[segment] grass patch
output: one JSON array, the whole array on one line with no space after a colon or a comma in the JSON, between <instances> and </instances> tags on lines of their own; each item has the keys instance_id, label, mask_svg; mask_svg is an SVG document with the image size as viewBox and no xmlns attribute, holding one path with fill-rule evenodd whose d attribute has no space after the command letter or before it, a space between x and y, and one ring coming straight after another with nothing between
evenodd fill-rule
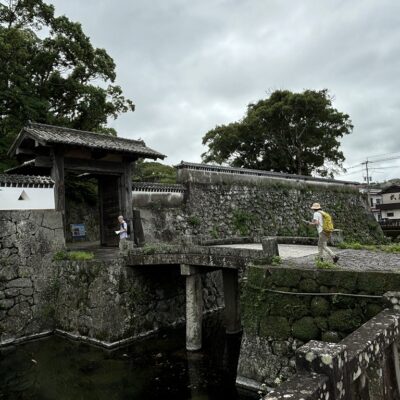
<instances>
[{"instance_id":1,"label":"grass patch","mask_svg":"<svg viewBox=\"0 0 400 400\"><path fill-rule=\"evenodd\" d=\"M316 259L315 262L316 267L319 269L335 269L336 267L336 266L333 262L321 260L320 259Z\"/></svg>"},{"instance_id":2,"label":"grass patch","mask_svg":"<svg viewBox=\"0 0 400 400\"><path fill-rule=\"evenodd\" d=\"M60 251L56 253L55 253L52 260L57 261L69 260L74 261L86 261L91 260L94 258L94 254L92 252L78 251L69 251L71 252L64 251Z\"/></svg>"},{"instance_id":3,"label":"grass patch","mask_svg":"<svg viewBox=\"0 0 400 400\"><path fill-rule=\"evenodd\" d=\"M276 255L272 257L272 265L278 265L282 264L282 258L279 256Z\"/></svg>"},{"instance_id":4,"label":"grass patch","mask_svg":"<svg viewBox=\"0 0 400 400\"><path fill-rule=\"evenodd\" d=\"M371 244L369 245L365 244L361 244L358 242L343 242L338 244L337 243L337 247L341 249L363 250L376 251L381 251L389 253L400 253L400 245L399 243L395 243L384 245L377 245Z\"/></svg>"},{"instance_id":5,"label":"grass patch","mask_svg":"<svg viewBox=\"0 0 400 400\"><path fill-rule=\"evenodd\" d=\"M142 251L144 255L151 255L157 253L168 253L170 250L171 248L172 247L161 243L159 244L146 244L142 247Z\"/></svg>"}]
</instances>

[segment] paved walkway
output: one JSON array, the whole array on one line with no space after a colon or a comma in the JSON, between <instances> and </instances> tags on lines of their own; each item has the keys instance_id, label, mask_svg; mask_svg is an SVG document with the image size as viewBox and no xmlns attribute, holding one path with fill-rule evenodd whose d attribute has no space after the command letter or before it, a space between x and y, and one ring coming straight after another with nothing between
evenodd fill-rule
<instances>
[{"instance_id":1,"label":"paved walkway","mask_svg":"<svg viewBox=\"0 0 400 400\"><path fill-rule=\"evenodd\" d=\"M313 255L315 256L317 253L317 246L301 245L279 244L278 247L280 256L284 260ZM259 243L253 243L251 244L240 244L226 245L216 246L219 247L239 248L257 250L262 250L262 245Z\"/></svg>"},{"instance_id":2,"label":"paved walkway","mask_svg":"<svg viewBox=\"0 0 400 400\"><path fill-rule=\"evenodd\" d=\"M388 271L398 271L400 274L400 254L387 253L380 251L352 250L343 250L331 248L339 257L339 261L336 265L337 268L349 270ZM284 262L283 265L295 267L300 267L315 268L315 258L317 254L317 246L278 244L279 253ZM225 245L221 247L245 248L262 250L261 244L253 243L255 244L245 244ZM326 260L330 261L330 257L326 256Z\"/></svg>"}]
</instances>

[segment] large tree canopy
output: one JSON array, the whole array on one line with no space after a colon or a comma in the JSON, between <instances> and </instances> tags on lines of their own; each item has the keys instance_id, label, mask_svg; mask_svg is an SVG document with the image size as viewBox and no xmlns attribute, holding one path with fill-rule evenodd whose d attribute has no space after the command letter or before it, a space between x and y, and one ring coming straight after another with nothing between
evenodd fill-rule
<instances>
[{"instance_id":1,"label":"large tree canopy","mask_svg":"<svg viewBox=\"0 0 400 400\"><path fill-rule=\"evenodd\" d=\"M71 21L65 16L55 17L53 5L48 5L41 0L0 0L0 169L9 163L4 159L6 149L17 133L28 120L44 123L67 126L78 129L116 133L106 127L109 116L115 118L121 113L134 110L134 104L123 96L121 88L113 83L116 77L114 61L104 49L94 48L89 39L83 32L80 24Z\"/></svg>"},{"instance_id":2,"label":"large tree canopy","mask_svg":"<svg viewBox=\"0 0 400 400\"><path fill-rule=\"evenodd\" d=\"M341 166L344 159L343 153L339 149L340 144L339 140L343 135L351 133L353 127L349 116L336 110L332 105L332 100L327 90L316 91L306 90L301 93L295 93L285 90L276 90L268 98L249 105L245 116L241 121L219 126L205 134L202 142L210 148L202 156L204 162L227 163L231 166L307 175L314 173L324 176L331 175Z\"/></svg>"}]
</instances>

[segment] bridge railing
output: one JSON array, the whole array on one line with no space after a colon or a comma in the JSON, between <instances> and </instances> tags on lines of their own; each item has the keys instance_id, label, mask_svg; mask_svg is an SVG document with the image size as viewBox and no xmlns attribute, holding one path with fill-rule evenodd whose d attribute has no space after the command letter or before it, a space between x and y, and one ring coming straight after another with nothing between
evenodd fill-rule
<instances>
[{"instance_id":1,"label":"bridge railing","mask_svg":"<svg viewBox=\"0 0 400 400\"><path fill-rule=\"evenodd\" d=\"M400 373L397 342L400 338L399 324L400 320L399 302L400 292L390 292L384 295L393 307L383 311L362 326L337 344L317 341L311 341L298 349L296 353L296 365L298 373L280 386L267 394L264 400L315 400L320 399L339 400L400 400Z\"/></svg>"}]
</instances>

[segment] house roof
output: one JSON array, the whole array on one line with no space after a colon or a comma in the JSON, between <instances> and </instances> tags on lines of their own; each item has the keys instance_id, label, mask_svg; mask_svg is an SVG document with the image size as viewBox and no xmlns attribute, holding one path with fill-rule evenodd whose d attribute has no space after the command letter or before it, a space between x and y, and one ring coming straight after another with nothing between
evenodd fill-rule
<instances>
[{"instance_id":1,"label":"house roof","mask_svg":"<svg viewBox=\"0 0 400 400\"><path fill-rule=\"evenodd\" d=\"M84 147L94 149L107 150L111 152L134 154L142 157L146 157L155 159L159 158L164 159L164 155L146 146L143 140L134 140L112 136L105 134L79 130L64 127L35 123L30 123L22 129L8 152L13 156L17 148L22 141L26 137L33 139L43 145L60 145Z\"/></svg>"},{"instance_id":2,"label":"house roof","mask_svg":"<svg viewBox=\"0 0 400 400\"><path fill-rule=\"evenodd\" d=\"M44 176L19 175L16 174L0 174L0 187L54 187L54 181L50 177Z\"/></svg>"},{"instance_id":3,"label":"house roof","mask_svg":"<svg viewBox=\"0 0 400 400\"><path fill-rule=\"evenodd\" d=\"M388 187L387 188L382 190L381 193L381 194L396 193L400 193L400 185L392 185Z\"/></svg>"}]
</instances>

